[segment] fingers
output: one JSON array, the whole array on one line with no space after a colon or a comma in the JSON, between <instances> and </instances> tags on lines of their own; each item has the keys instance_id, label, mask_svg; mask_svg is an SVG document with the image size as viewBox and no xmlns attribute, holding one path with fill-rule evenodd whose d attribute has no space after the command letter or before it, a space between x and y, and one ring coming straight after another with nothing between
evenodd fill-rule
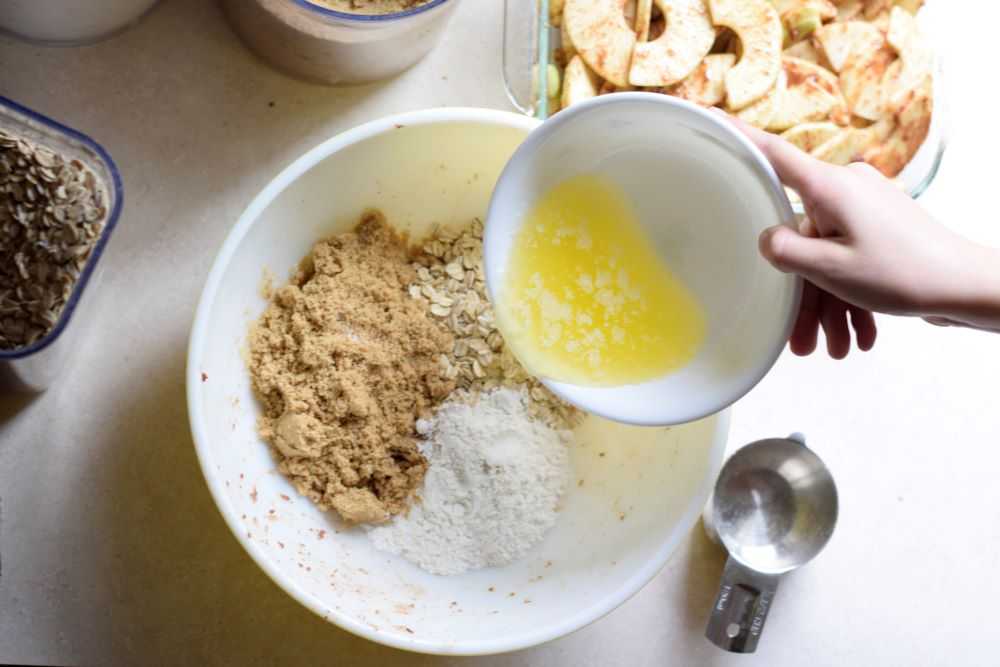
<instances>
[{"instance_id":1,"label":"fingers","mask_svg":"<svg viewBox=\"0 0 1000 667\"><path fill-rule=\"evenodd\" d=\"M814 352L817 346L819 330L822 326L826 340L828 353L834 359L843 359L848 355L851 344L851 328L853 328L858 348L863 351L871 350L875 343L877 332L875 320L871 312L847 304L838 298L807 282L804 286L799 314L789 341L791 351L798 356L806 356ZM848 326L848 315L850 319L850 328Z\"/></svg>"},{"instance_id":2,"label":"fingers","mask_svg":"<svg viewBox=\"0 0 1000 667\"><path fill-rule=\"evenodd\" d=\"M812 195L816 183L823 180L830 170L830 166L811 156L779 137L754 127L737 118L723 114L762 151L775 170L781 182L799 192L806 199Z\"/></svg>"},{"instance_id":3,"label":"fingers","mask_svg":"<svg viewBox=\"0 0 1000 667\"><path fill-rule=\"evenodd\" d=\"M845 259L843 256L846 250L834 241L804 236L785 226L777 226L766 229L759 238L759 248L761 253L770 263L783 272L795 272L821 285L825 282L825 276L832 268Z\"/></svg>"},{"instance_id":4,"label":"fingers","mask_svg":"<svg viewBox=\"0 0 1000 667\"><path fill-rule=\"evenodd\" d=\"M849 310L852 327L854 330L858 348L863 351L870 351L874 346L877 335L877 329L874 316L870 311L852 306L848 308Z\"/></svg>"},{"instance_id":5,"label":"fingers","mask_svg":"<svg viewBox=\"0 0 1000 667\"><path fill-rule=\"evenodd\" d=\"M847 305L842 301L826 293L820 304L820 322L826 338L828 353L831 358L839 360L845 358L849 353L851 342L851 337L847 320Z\"/></svg>"},{"instance_id":6,"label":"fingers","mask_svg":"<svg viewBox=\"0 0 1000 667\"><path fill-rule=\"evenodd\" d=\"M819 312L818 307L820 294L817 288L812 284L808 282L804 285L799 313L789 341L791 351L798 356L806 356L814 352L817 346L819 325Z\"/></svg>"}]
</instances>

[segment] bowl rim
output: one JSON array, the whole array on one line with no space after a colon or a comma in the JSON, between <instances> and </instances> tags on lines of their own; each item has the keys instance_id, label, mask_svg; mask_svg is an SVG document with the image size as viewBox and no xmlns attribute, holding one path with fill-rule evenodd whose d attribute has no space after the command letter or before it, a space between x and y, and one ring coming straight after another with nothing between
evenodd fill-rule
<instances>
[{"instance_id":1,"label":"bowl rim","mask_svg":"<svg viewBox=\"0 0 1000 667\"><path fill-rule=\"evenodd\" d=\"M365 24L377 24L396 21L425 13L447 3L452 0L427 0L425 4L419 5L405 10L383 14L365 14L342 11L333 9L316 4L307 0L290 0L303 10L325 18Z\"/></svg>"},{"instance_id":2,"label":"bowl rim","mask_svg":"<svg viewBox=\"0 0 1000 667\"><path fill-rule=\"evenodd\" d=\"M687 115L706 124L715 133L715 137L733 144L733 158L746 163L763 177L763 186L772 196L777 217L784 225L797 229L797 218L782 184L770 162L759 148L720 113L716 113L682 99L651 92L625 92L593 98L572 106L547 120L520 145L501 174L489 206L486 221L487 227L496 210L504 205L499 192L515 170L523 170L532 158L532 153L546 141L560 127L583 115L601 113L611 114L614 107L645 105L662 107L665 113ZM699 401L692 401L691 407L684 413L670 418L657 414L624 417L606 409L599 398L589 399L586 404L569 394L570 385L545 377L538 379L558 397L600 417L638 426L669 426L692 422L724 410L737 402L761 382L781 356L795 325L802 297L803 279L793 274L786 274L784 284L791 299L779 332L759 360L737 378L720 386L717 391ZM498 281L501 259L484 247L484 262L487 290L492 301L497 301Z\"/></svg>"},{"instance_id":3,"label":"bowl rim","mask_svg":"<svg viewBox=\"0 0 1000 667\"><path fill-rule=\"evenodd\" d=\"M403 113L368 122L327 139L306 152L286 167L255 196L230 231L216 256L198 303L188 345L185 386L190 426L200 467L215 504L233 535L255 562L275 584L316 615L353 634L383 645L414 652L442 655L488 655L528 648L565 636L605 616L638 592L661 571L678 545L694 526L708 498L722 461L730 425L729 410L717 414L709 459L709 472L672 531L643 566L635 571L615 593L599 600L568 617L528 633L496 639L459 642L430 641L400 636L374 629L349 615L321 604L318 598L286 576L257 543L247 538L239 523L239 515L230 504L222 480L214 468L199 390L202 385L201 372L210 314L217 298L221 281L237 249L262 212L292 183L323 160L346 148L403 127L442 124L483 124L532 131L541 121L513 112L479 108L448 107Z\"/></svg>"}]
</instances>

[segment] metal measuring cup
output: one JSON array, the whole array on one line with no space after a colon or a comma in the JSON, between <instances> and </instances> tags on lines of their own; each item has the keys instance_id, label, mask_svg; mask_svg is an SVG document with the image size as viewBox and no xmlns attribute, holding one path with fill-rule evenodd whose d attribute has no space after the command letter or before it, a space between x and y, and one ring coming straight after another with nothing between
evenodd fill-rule
<instances>
[{"instance_id":1,"label":"metal measuring cup","mask_svg":"<svg viewBox=\"0 0 1000 667\"><path fill-rule=\"evenodd\" d=\"M768 439L755 442L737 451L724 465L704 517L706 531L722 543L729 553L717 599L711 613L706 636L717 646L734 653L751 653L755 651L782 574L806 564L822 550L832 535L838 514L838 496L832 476L819 457L807 447L803 435L795 434L786 439Z\"/></svg>"}]
</instances>

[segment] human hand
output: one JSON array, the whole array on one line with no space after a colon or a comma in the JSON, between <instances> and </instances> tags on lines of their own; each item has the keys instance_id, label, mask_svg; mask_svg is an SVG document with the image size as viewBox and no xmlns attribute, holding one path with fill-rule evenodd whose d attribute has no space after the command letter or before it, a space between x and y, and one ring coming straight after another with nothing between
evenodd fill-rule
<instances>
[{"instance_id":1,"label":"human hand","mask_svg":"<svg viewBox=\"0 0 1000 667\"><path fill-rule=\"evenodd\" d=\"M820 326L824 331L830 356L838 359L847 356L851 343L848 315L860 349L869 350L874 344L877 332L872 312L921 316L935 324L958 325L1000 331L1000 252L974 244L939 224L899 188L867 164L858 163L843 167L823 163L774 135L731 119L765 154L783 183L800 193L808 219L796 230L782 226L767 229L760 237L760 251L778 270L797 273L807 280L799 316L789 343L793 352L802 356L815 350Z\"/></svg>"}]
</instances>

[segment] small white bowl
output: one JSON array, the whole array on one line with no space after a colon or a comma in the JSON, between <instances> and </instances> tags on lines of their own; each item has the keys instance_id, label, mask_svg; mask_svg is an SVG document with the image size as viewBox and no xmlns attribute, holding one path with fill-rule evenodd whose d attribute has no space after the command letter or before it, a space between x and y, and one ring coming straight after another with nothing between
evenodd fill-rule
<instances>
[{"instance_id":1,"label":"small white bowl","mask_svg":"<svg viewBox=\"0 0 1000 667\"><path fill-rule=\"evenodd\" d=\"M652 93L625 93L595 98L560 112L541 126L519 147L500 177L487 216L484 255L487 284L492 300L499 298L515 236L533 204L556 184L578 173L596 173L617 184L632 202L640 221L670 268L701 302L707 319L707 338L694 360L675 372L648 382L616 387L586 387L541 378L554 393L589 412L619 421L639 425L682 424L717 412L737 401L760 381L781 354L793 326L800 299L801 280L773 269L759 254L757 238L766 227L794 223L795 217L785 192L768 161L752 143L718 115L677 98Z\"/></svg>"},{"instance_id":2,"label":"small white bowl","mask_svg":"<svg viewBox=\"0 0 1000 667\"><path fill-rule=\"evenodd\" d=\"M629 427L595 418L588 419L577 433L578 444L570 450L576 478L563 501L559 520L542 543L513 565L449 577L432 576L401 559L376 551L361 530L346 530L299 495L275 467L275 460L254 429L258 411L242 354L249 325L266 306L258 290L265 268L282 283L317 239L352 228L364 208L378 205L393 223L419 238L435 224L462 225L483 216L500 170L537 122L512 113L471 109L436 109L378 120L328 140L292 163L255 198L229 235L212 268L197 311L190 342L187 373L188 408L195 445L206 481L223 517L242 546L277 584L318 615L355 634L398 648L439 654L488 654L524 648L568 634L614 609L651 580L694 526L720 466L728 427L728 413L675 429Z\"/></svg>"}]
</instances>

